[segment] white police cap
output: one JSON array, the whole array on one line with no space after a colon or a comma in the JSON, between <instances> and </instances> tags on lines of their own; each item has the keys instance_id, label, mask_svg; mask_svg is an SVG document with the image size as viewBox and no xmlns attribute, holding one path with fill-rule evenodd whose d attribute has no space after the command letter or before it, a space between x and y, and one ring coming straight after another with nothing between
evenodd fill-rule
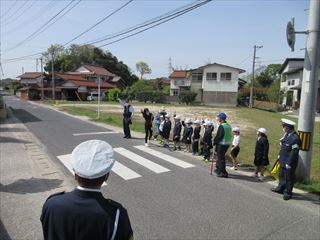
<instances>
[{"instance_id":1,"label":"white police cap","mask_svg":"<svg viewBox=\"0 0 320 240\"><path fill-rule=\"evenodd\" d=\"M192 123L192 119L188 118L187 118L185 122L185 123L189 124L187 123Z\"/></svg>"},{"instance_id":2,"label":"white police cap","mask_svg":"<svg viewBox=\"0 0 320 240\"><path fill-rule=\"evenodd\" d=\"M267 135L267 130L264 128L259 128L258 131L259 132L264 134Z\"/></svg>"},{"instance_id":3,"label":"white police cap","mask_svg":"<svg viewBox=\"0 0 320 240\"><path fill-rule=\"evenodd\" d=\"M194 124L201 124L201 121L197 119L197 120L194 121Z\"/></svg>"},{"instance_id":4,"label":"white police cap","mask_svg":"<svg viewBox=\"0 0 320 240\"><path fill-rule=\"evenodd\" d=\"M72 152L71 159L72 157L72 166L75 173L79 176L83 178L90 179L98 178L110 172L113 165L115 161L113 148L107 142L99 140L90 140L82 143L75 147L75 148Z\"/></svg>"},{"instance_id":5,"label":"white police cap","mask_svg":"<svg viewBox=\"0 0 320 240\"><path fill-rule=\"evenodd\" d=\"M297 125L296 124L296 123L288 119L283 118L281 119L282 123L283 124L293 126Z\"/></svg>"}]
</instances>

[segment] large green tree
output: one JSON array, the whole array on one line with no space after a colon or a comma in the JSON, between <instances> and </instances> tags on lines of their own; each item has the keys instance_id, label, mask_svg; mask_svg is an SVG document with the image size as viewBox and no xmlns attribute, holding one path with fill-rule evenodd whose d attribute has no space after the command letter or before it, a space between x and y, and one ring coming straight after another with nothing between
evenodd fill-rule
<instances>
[{"instance_id":1,"label":"large green tree","mask_svg":"<svg viewBox=\"0 0 320 240\"><path fill-rule=\"evenodd\" d=\"M279 71L281 67L281 64L270 64L256 77L256 81L259 83L260 86L265 87L270 87L274 82L279 81L280 77Z\"/></svg>"},{"instance_id":2,"label":"large green tree","mask_svg":"<svg viewBox=\"0 0 320 240\"><path fill-rule=\"evenodd\" d=\"M74 70L82 64L90 64L99 66L103 67L109 71L121 77L126 83L129 86L138 80L138 77L132 73L128 66L121 61L120 61L108 51L105 51L92 45L80 45L72 44L69 48L59 51L55 59L54 67L55 71L60 71L65 72ZM49 71L51 68L51 61L49 58L46 62L45 70ZM46 56L49 49L44 55Z\"/></svg>"}]
</instances>

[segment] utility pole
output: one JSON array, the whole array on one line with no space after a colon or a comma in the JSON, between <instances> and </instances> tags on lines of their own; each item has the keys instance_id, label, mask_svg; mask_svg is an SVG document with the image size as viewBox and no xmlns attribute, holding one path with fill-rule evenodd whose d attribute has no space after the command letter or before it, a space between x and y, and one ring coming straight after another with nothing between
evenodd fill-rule
<instances>
[{"instance_id":1,"label":"utility pole","mask_svg":"<svg viewBox=\"0 0 320 240\"><path fill-rule=\"evenodd\" d=\"M52 99L55 100L55 86L54 71L54 54L52 51L51 55L52 59L51 58L52 62Z\"/></svg>"},{"instance_id":2,"label":"utility pole","mask_svg":"<svg viewBox=\"0 0 320 240\"><path fill-rule=\"evenodd\" d=\"M38 72L38 58L36 58L36 72Z\"/></svg>"},{"instance_id":3,"label":"utility pole","mask_svg":"<svg viewBox=\"0 0 320 240\"><path fill-rule=\"evenodd\" d=\"M99 74L98 79L98 112L97 119L101 118L100 117L100 92L101 78Z\"/></svg>"},{"instance_id":4,"label":"utility pole","mask_svg":"<svg viewBox=\"0 0 320 240\"><path fill-rule=\"evenodd\" d=\"M252 77L251 81L250 94L249 107L252 108L253 106L253 86L255 78L255 65L256 61L255 63L256 57L256 50L261 48L264 46L260 46L254 45L253 61L252 70Z\"/></svg>"},{"instance_id":5,"label":"utility pole","mask_svg":"<svg viewBox=\"0 0 320 240\"><path fill-rule=\"evenodd\" d=\"M310 181L310 174L312 154L312 145L315 117L316 104L317 100L318 83L320 71L319 72L320 58L320 1L316 1L310 0L309 14L307 34L308 34L307 39L304 62L303 76L301 92L299 116L298 129L299 135L302 143L301 145L299 154L301 159L299 162L297 170L297 179L304 181Z\"/></svg>"},{"instance_id":6,"label":"utility pole","mask_svg":"<svg viewBox=\"0 0 320 240\"><path fill-rule=\"evenodd\" d=\"M41 66L41 75L42 73L41 78L41 100L43 103L44 99L44 81L43 77L44 79L43 72L43 60L41 56L40 60Z\"/></svg>"}]
</instances>

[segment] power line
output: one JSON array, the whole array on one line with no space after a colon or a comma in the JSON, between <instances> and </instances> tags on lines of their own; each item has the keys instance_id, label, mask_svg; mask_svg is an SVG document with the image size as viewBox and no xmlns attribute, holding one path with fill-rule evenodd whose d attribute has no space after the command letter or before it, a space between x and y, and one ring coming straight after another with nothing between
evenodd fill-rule
<instances>
[{"instance_id":1,"label":"power line","mask_svg":"<svg viewBox=\"0 0 320 240\"><path fill-rule=\"evenodd\" d=\"M25 27L35 20L40 17L44 14L46 13L46 11L50 10L53 5L57 3L59 3L59 1L57 2L54 1L56 0L52 0L46 5L42 7L44 8L39 9L36 13L27 20L23 22L24 27ZM21 26L19 25L14 28L10 29L10 30L3 33L5 35L11 34L12 32L16 32L17 30L21 28Z\"/></svg>"},{"instance_id":2,"label":"power line","mask_svg":"<svg viewBox=\"0 0 320 240\"><path fill-rule=\"evenodd\" d=\"M82 36L86 33L88 32L106 20L119 11L125 7L133 1L134 0L130 0L123 5L99 21L92 26L90 27L86 30L81 33L63 45L64 46L65 46L70 43Z\"/></svg>"},{"instance_id":3,"label":"power line","mask_svg":"<svg viewBox=\"0 0 320 240\"><path fill-rule=\"evenodd\" d=\"M10 48L6 50L7 52L12 50L22 45L26 42L29 41L40 34L37 34L41 31L48 25L64 11L72 4L76 1L74 0L73 0L67 4L64 8L57 13L42 25L35 31L26 38L17 44L13 47ZM69 11L78 4L79 4L81 0L79 0L75 5L68 10L66 11ZM61 16L57 19L59 19L63 16Z\"/></svg>"},{"instance_id":4,"label":"power line","mask_svg":"<svg viewBox=\"0 0 320 240\"><path fill-rule=\"evenodd\" d=\"M146 31L162 24L172 20L178 17L187 13L188 12L200 7L200 6L204 5L208 3L213 0L207 0L205 1L200 3L192 7L190 7L182 11L180 11L177 13L170 16L172 17L166 17L165 20L162 21L149 27L134 33L121 38L102 45L98 46L98 48L113 44L115 43L131 37ZM126 33L122 33L118 35L122 35ZM114 38L118 36L116 36L111 37Z\"/></svg>"},{"instance_id":5,"label":"power line","mask_svg":"<svg viewBox=\"0 0 320 240\"><path fill-rule=\"evenodd\" d=\"M8 9L0 18L2 18L6 16L6 14L7 14L12 10L10 9L14 9L13 8L16 4L17 2L18 4L18 0L16 0Z\"/></svg>"},{"instance_id":6,"label":"power line","mask_svg":"<svg viewBox=\"0 0 320 240\"><path fill-rule=\"evenodd\" d=\"M16 13L18 13L28 2L28 0L27 1L23 1L25 2L14 12L12 12L14 13L8 16L10 17L8 17L2 21L3 24L7 23L9 19L11 19L14 15L15 17Z\"/></svg>"},{"instance_id":7,"label":"power line","mask_svg":"<svg viewBox=\"0 0 320 240\"><path fill-rule=\"evenodd\" d=\"M170 17L178 13L183 11L189 7L195 6L193 5L198 2L200 1L196 1L189 4L185 5L174 10L166 13L154 18L150 19L149 20L139 24L120 31L116 33L106 35L95 40L90 41L85 43L86 44L94 44L108 40L112 39L118 36L120 36L144 27L152 24L162 20Z\"/></svg>"}]
</instances>

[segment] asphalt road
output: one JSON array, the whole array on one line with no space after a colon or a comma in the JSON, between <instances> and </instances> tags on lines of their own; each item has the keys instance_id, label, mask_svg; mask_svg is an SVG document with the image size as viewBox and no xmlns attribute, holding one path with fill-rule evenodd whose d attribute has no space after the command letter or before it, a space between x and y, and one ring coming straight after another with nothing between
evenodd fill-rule
<instances>
[{"instance_id":1,"label":"asphalt road","mask_svg":"<svg viewBox=\"0 0 320 240\"><path fill-rule=\"evenodd\" d=\"M122 133L110 133L114 129L109 129L71 117L57 111L22 101L14 97L6 97L6 103L12 110L15 116L21 120L46 148L50 156L65 174L67 178L73 179L72 175L59 160L59 156L68 156L76 145L86 140L93 139L100 139L108 142L119 151L116 154L117 161L140 176L126 180L116 173L112 173L107 186L103 186L102 190L105 196L120 202L128 209L134 231L135 239L320 239L320 208L319 201L310 200L299 194L295 194L295 199L284 201L280 195L271 192L269 184L256 182L245 176L233 174L227 179L222 179L209 175L209 165L199 161L189 155L171 151L154 145L148 147L157 153L153 155L141 150L135 146L143 146L145 141L141 138L127 140L122 138ZM167 157L160 154L168 155L194 166L185 168L163 160ZM140 164L129 158L137 159L141 157L159 165L147 168L145 161ZM92 135L97 132L108 132L104 134ZM168 170L155 172L155 168ZM128 155L124 156L125 151Z\"/></svg>"}]
</instances>

